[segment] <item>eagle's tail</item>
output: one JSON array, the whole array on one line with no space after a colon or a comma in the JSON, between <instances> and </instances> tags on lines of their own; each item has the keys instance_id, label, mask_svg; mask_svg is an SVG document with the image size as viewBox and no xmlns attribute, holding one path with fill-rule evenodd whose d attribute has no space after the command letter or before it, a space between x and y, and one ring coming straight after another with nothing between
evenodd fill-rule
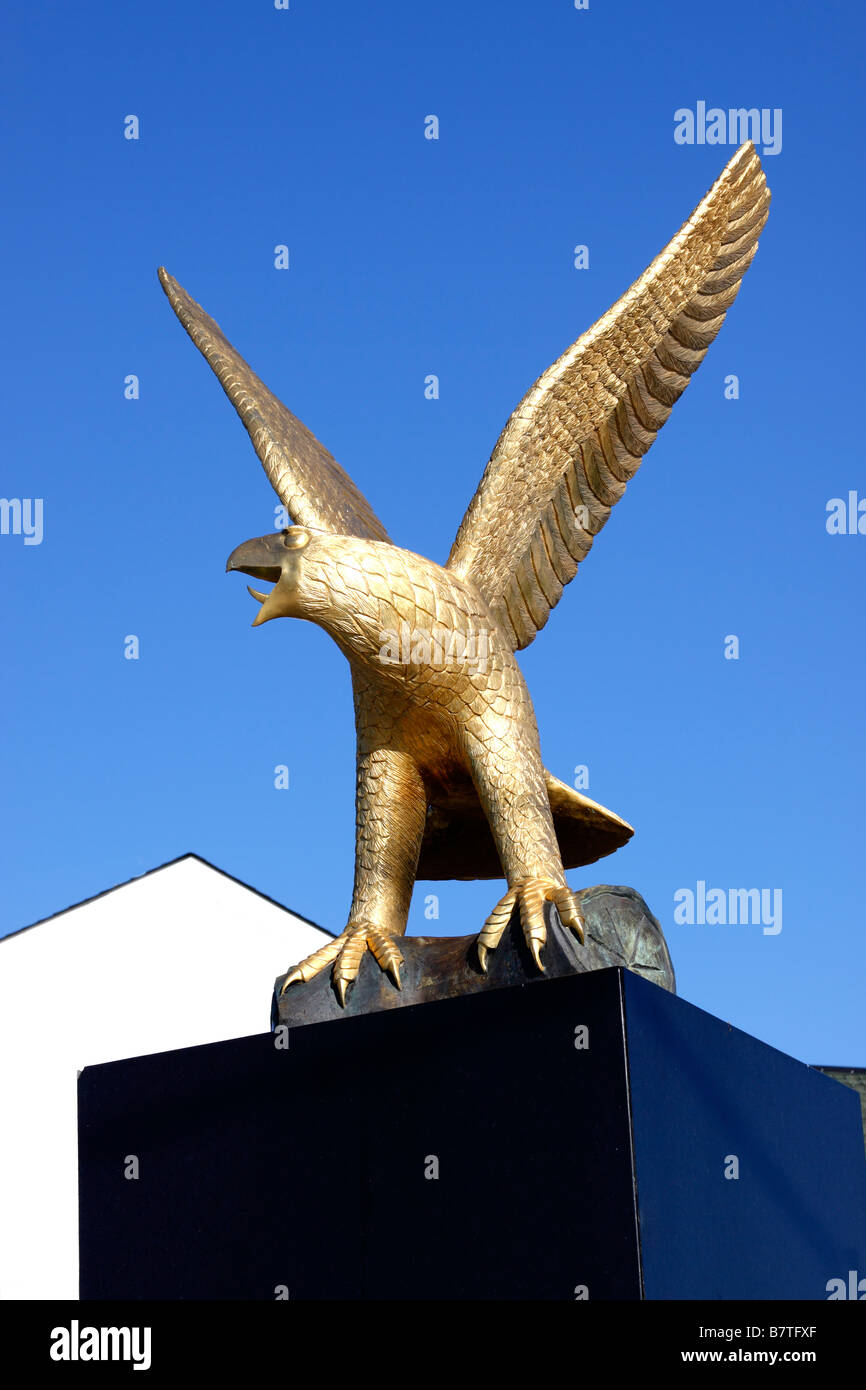
<instances>
[{"instance_id":1,"label":"eagle's tail","mask_svg":"<svg viewBox=\"0 0 866 1390\"><path fill-rule=\"evenodd\" d=\"M490 827L472 783L468 782L458 790L434 800L425 831L416 877L420 879L480 879L505 877ZM552 815L564 867L568 869L591 863L621 848L632 836L633 828L623 819L564 783L545 770L545 774Z\"/></svg>"}]
</instances>

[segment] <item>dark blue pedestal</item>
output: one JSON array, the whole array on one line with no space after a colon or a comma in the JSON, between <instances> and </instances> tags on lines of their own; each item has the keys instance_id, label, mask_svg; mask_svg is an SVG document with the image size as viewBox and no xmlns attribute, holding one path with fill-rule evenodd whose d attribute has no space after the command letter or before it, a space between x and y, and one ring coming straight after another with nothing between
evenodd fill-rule
<instances>
[{"instance_id":1,"label":"dark blue pedestal","mask_svg":"<svg viewBox=\"0 0 866 1390\"><path fill-rule=\"evenodd\" d=\"M866 1177L858 1100L853 1091L626 971L614 969L293 1029L284 1049L279 1035L265 1035L87 1068L79 1079L82 1299L354 1298L827 1299L827 1281L866 1269Z\"/></svg>"}]
</instances>

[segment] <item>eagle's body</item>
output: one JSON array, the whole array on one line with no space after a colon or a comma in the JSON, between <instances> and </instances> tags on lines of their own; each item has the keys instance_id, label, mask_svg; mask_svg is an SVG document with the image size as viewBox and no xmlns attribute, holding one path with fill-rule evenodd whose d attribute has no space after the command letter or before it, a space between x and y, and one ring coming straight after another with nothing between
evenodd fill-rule
<instances>
[{"instance_id":1,"label":"eagle's body","mask_svg":"<svg viewBox=\"0 0 866 1390\"><path fill-rule=\"evenodd\" d=\"M446 567L395 546L362 494L318 441L264 386L208 317L162 269L159 275L178 316L210 362L249 431L269 477L295 525L237 547L227 567L274 582L270 593L252 592L262 606L255 622L288 615L316 622L333 637L351 664L357 734L357 822L355 884L348 926L340 936L295 968L285 981L306 980L330 963L341 1001L368 948L399 984L398 937L405 932L414 878L506 876L508 888L478 938L480 964L498 943L515 906L538 966L546 936L544 903L553 901L563 921L582 938L581 911L565 880L565 867L592 861L625 843L632 832L626 822L553 778L543 766L532 702L514 654L539 632L716 335L756 249L770 197L751 144L741 147L683 228L621 300L542 375L509 419L457 534Z\"/></svg>"},{"instance_id":2,"label":"eagle's body","mask_svg":"<svg viewBox=\"0 0 866 1390\"><path fill-rule=\"evenodd\" d=\"M471 581L419 555L382 542L304 530L297 573L282 593L279 580L270 596L259 595L265 616L291 616L313 621L330 634L351 666L357 734L356 869L350 924L358 924L365 941L371 927L393 936L395 922L404 929L428 820L447 804L477 797L493 834L497 854L509 884L535 884L554 889L562 916L579 928L580 915L566 882L552 814L531 699L513 651L483 596ZM228 565L255 574L278 568L268 564L281 545L280 536L238 547ZM481 946L482 961L487 940L496 945L516 899L509 894ZM538 951L543 938L538 930L529 941Z\"/></svg>"}]
</instances>

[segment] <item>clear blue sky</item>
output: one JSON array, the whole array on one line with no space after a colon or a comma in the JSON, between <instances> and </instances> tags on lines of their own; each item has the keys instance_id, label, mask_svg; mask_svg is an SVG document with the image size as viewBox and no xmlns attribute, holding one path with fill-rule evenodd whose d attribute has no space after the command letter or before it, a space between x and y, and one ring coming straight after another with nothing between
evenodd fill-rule
<instances>
[{"instance_id":1,"label":"clear blue sky","mask_svg":"<svg viewBox=\"0 0 866 1390\"><path fill-rule=\"evenodd\" d=\"M43 543L0 535L4 669L3 931L14 930L191 849L335 932L344 927L352 886L354 747L348 667L321 630L284 621L251 630L252 602L224 561L237 542L271 529L275 499L231 405L175 319L155 277L162 262L213 315L255 369L348 468L400 544L443 561L500 428L533 379L626 289L694 208L734 148L674 143L674 111L696 105L782 109L782 150L763 159L774 201L758 254L720 336L543 634L521 658L534 696L546 765L566 781L586 763L590 794L635 824L635 840L615 857L570 875L574 887L604 881L636 886L665 926L684 997L808 1062L863 1064L864 578L866 535L828 535L827 500L866 490L862 440L862 7L741 0L717 7L615 1L415 5L214 0L206 5L17 6L2 19L4 368L2 496L44 499ZM783 929L674 923L674 893L697 886L782 890ZM447 883L417 887L409 930L461 934L478 929L501 885ZM440 893L439 921L424 921L423 895ZM572 247L589 246L589 270L573 269ZM274 246L289 245L290 270L274 269ZM140 400L124 400L124 377L140 377ZM723 659L726 635L739 636L740 660ZM274 789L275 765L289 766L290 790ZM424 378L439 375L440 400L425 400ZM126 635L139 636L140 660L124 659ZM423 138L428 114L440 117L439 141ZM726 375L739 376L740 399L724 399ZM139 116L140 139L123 138L127 115Z\"/></svg>"}]
</instances>

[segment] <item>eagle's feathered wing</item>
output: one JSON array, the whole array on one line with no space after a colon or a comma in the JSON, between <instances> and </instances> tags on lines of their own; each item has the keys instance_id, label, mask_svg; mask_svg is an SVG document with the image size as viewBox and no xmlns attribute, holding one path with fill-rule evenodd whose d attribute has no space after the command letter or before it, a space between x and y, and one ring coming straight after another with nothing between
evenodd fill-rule
<instances>
[{"instance_id":1,"label":"eagle's feathered wing","mask_svg":"<svg viewBox=\"0 0 866 1390\"><path fill-rule=\"evenodd\" d=\"M389 542L391 538L363 495L325 447L268 389L224 336L217 324L161 266L158 272L161 284L179 320L211 366L245 426L271 483L294 522L311 528L366 539Z\"/></svg>"},{"instance_id":2,"label":"eagle's feathered wing","mask_svg":"<svg viewBox=\"0 0 866 1390\"><path fill-rule=\"evenodd\" d=\"M719 330L753 256L768 213L770 195L754 146L748 141L737 152L683 227L621 299L541 376L508 419L455 539L447 566L476 583L517 650L533 641L591 546Z\"/></svg>"}]
</instances>

